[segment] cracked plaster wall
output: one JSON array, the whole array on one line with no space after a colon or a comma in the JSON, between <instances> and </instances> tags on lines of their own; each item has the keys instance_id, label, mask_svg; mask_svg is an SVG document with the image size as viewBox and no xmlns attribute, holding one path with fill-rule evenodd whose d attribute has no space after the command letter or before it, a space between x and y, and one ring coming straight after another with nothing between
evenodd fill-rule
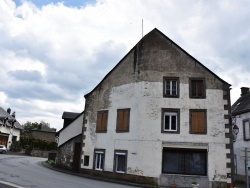
<instances>
[{"instance_id":1,"label":"cracked plaster wall","mask_svg":"<svg viewBox=\"0 0 250 188\"><path fill-rule=\"evenodd\" d=\"M90 155L90 166L81 168L92 169L94 149L105 149L105 171L113 171L114 149L128 150L127 174L132 174L160 178L161 173L162 153L163 142L179 142L202 143L208 144L208 181L228 181L225 177L227 172L226 163L226 151L225 144L230 142L225 137L224 105L228 103L223 98L223 83L193 59L178 48L174 44L167 40L157 33L153 32L145 37L112 71L87 97L85 110L86 114L86 125L84 155ZM161 108L180 108L180 134L161 134ZM207 135L193 135L189 134L189 109L207 109ZM206 99L189 99L189 77L205 78L206 84ZM163 98L163 76L174 77L179 77L180 87L180 98ZM116 133L116 121L117 109L130 108L130 129L129 133ZM95 133L95 129L98 110L108 110L108 120L107 133Z\"/></svg>"}]
</instances>

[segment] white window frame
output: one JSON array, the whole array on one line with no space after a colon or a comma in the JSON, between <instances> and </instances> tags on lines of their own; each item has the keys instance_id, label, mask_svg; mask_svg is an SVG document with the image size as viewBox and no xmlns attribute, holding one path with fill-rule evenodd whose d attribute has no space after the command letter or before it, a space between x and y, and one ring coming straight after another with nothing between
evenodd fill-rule
<instances>
[{"instance_id":1,"label":"white window frame","mask_svg":"<svg viewBox=\"0 0 250 188\"><path fill-rule=\"evenodd\" d=\"M174 132L178 131L178 113L176 112L164 112L164 123L163 127L164 125L163 130L166 131L170 131ZM172 129L172 117L175 116L176 118L176 126L175 124L176 129ZM169 116L169 129L164 128L166 127L165 122L166 115L167 116Z\"/></svg>"},{"instance_id":2,"label":"white window frame","mask_svg":"<svg viewBox=\"0 0 250 188\"><path fill-rule=\"evenodd\" d=\"M165 95L174 96L178 96L178 80L170 79L166 79L165 82ZM170 84L170 88L167 87L167 83L169 80ZM173 82L177 83L176 84L175 88L173 88ZM173 89L175 89L176 93L177 94L173 95ZM167 94L167 90L171 91L170 92L170 94Z\"/></svg>"},{"instance_id":3,"label":"white window frame","mask_svg":"<svg viewBox=\"0 0 250 188\"><path fill-rule=\"evenodd\" d=\"M104 161L104 151L95 151L95 170L99 170L102 171L104 166L104 164L102 164ZM98 164L98 156L100 156L99 159L99 167Z\"/></svg>"}]
</instances>

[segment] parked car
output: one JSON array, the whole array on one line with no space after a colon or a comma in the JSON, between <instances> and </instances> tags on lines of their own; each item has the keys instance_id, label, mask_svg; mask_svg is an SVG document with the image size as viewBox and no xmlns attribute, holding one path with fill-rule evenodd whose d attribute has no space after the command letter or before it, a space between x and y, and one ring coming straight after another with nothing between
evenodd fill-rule
<instances>
[{"instance_id":1,"label":"parked car","mask_svg":"<svg viewBox=\"0 0 250 188\"><path fill-rule=\"evenodd\" d=\"M6 149L5 145L0 145L0 153L1 153L5 154L7 151L7 147Z\"/></svg>"}]
</instances>

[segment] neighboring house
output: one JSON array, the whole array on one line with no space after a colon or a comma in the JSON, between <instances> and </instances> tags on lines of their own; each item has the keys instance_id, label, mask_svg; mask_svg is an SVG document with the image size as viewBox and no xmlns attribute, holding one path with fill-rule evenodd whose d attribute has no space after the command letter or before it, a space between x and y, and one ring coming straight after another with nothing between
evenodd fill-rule
<instances>
[{"instance_id":1,"label":"neighboring house","mask_svg":"<svg viewBox=\"0 0 250 188\"><path fill-rule=\"evenodd\" d=\"M86 100L84 118L82 163L79 170L84 173L142 183L158 184L164 187L174 183L179 187L190 187L192 181L198 181L201 187L213 187L229 185L232 181L232 131L229 119L230 109L230 85L211 71L158 30L154 29L140 40L117 65L113 68L95 88L85 96Z\"/></svg>"},{"instance_id":2,"label":"neighboring house","mask_svg":"<svg viewBox=\"0 0 250 188\"><path fill-rule=\"evenodd\" d=\"M1 106L0 109L0 145L4 145L8 148L6 149L10 149L11 144L16 141L19 141L20 139L20 133L23 128L20 124L16 119L15 116L15 112L12 113L12 116L11 114L11 110L9 107L6 112Z\"/></svg>"},{"instance_id":3,"label":"neighboring house","mask_svg":"<svg viewBox=\"0 0 250 188\"><path fill-rule=\"evenodd\" d=\"M250 151L250 95L249 88L245 87L241 87L241 95L237 101L232 105L232 118L233 124L236 124L239 128L239 132L237 136L235 136L234 148L234 152L236 164L235 170L237 175L236 177L241 179L244 178L245 174L245 157L244 149L248 147L248 151ZM250 153L247 154L250 156Z\"/></svg>"},{"instance_id":4,"label":"neighboring house","mask_svg":"<svg viewBox=\"0 0 250 188\"><path fill-rule=\"evenodd\" d=\"M83 118L84 112L80 113L66 112L64 112L62 118L63 120L64 118L64 125L62 129L56 133L57 141L58 145L57 154L57 164L66 168L71 169L79 169L81 152L82 131L83 123Z\"/></svg>"},{"instance_id":5,"label":"neighboring house","mask_svg":"<svg viewBox=\"0 0 250 188\"><path fill-rule=\"evenodd\" d=\"M55 139L56 129L48 127L49 126L43 125L39 127L32 130L31 133L31 137L33 137L33 138L47 141L51 142L55 142Z\"/></svg>"}]
</instances>

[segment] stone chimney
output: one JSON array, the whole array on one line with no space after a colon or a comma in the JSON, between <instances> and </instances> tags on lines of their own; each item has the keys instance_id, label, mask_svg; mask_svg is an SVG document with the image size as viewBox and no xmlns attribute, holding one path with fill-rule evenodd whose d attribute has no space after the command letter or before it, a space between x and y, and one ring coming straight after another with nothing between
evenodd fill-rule
<instances>
[{"instance_id":1,"label":"stone chimney","mask_svg":"<svg viewBox=\"0 0 250 188\"><path fill-rule=\"evenodd\" d=\"M11 111L11 108L8 108L7 110L7 114L8 112L10 115Z\"/></svg>"},{"instance_id":2,"label":"stone chimney","mask_svg":"<svg viewBox=\"0 0 250 188\"><path fill-rule=\"evenodd\" d=\"M242 96L248 93L249 92L249 88L245 87L241 87L241 96Z\"/></svg>"}]
</instances>

